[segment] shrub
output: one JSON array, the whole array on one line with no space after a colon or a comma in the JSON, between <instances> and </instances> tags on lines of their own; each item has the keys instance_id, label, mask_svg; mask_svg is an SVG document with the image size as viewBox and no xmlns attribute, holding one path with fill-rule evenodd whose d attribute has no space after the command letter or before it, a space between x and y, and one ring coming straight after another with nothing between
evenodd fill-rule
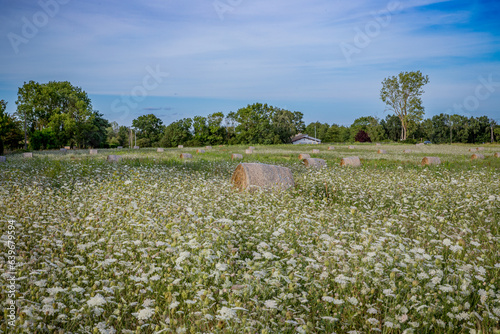
<instances>
[{"instance_id":1,"label":"shrub","mask_svg":"<svg viewBox=\"0 0 500 334\"><path fill-rule=\"evenodd\" d=\"M358 142L362 143L363 142L371 142L371 140L369 136L365 131L361 130L359 130L355 137L355 141Z\"/></svg>"}]
</instances>

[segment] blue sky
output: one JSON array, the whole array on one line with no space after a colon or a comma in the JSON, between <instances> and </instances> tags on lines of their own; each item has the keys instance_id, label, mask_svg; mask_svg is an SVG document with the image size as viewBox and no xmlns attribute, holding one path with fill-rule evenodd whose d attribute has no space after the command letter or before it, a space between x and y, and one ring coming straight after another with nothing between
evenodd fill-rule
<instances>
[{"instance_id":1,"label":"blue sky","mask_svg":"<svg viewBox=\"0 0 500 334\"><path fill-rule=\"evenodd\" d=\"M441 113L457 113L468 116L488 116L500 121L500 3L496 1L451 1L429 0L393 1L277 0L153 0L142 3L138 1L0 0L0 98L8 101L8 112L15 112L18 88L26 81L68 81L86 91L97 109L109 120L128 126L138 116L152 112L168 124L177 119L221 111L225 114L257 101L303 113L306 123L317 121L349 125L358 117L371 115L384 119L388 113L379 97L382 79L405 71L420 70L431 78L423 96L426 118Z\"/></svg>"}]
</instances>

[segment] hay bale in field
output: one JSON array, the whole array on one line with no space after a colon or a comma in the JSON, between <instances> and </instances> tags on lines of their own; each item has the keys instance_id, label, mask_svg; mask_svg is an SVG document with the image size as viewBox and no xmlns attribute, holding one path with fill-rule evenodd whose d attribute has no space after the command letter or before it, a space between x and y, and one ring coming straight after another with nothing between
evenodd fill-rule
<instances>
[{"instance_id":1,"label":"hay bale in field","mask_svg":"<svg viewBox=\"0 0 500 334\"><path fill-rule=\"evenodd\" d=\"M192 154L188 153L181 153L180 156L181 159L191 159L193 158Z\"/></svg>"},{"instance_id":2,"label":"hay bale in field","mask_svg":"<svg viewBox=\"0 0 500 334\"><path fill-rule=\"evenodd\" d=\"M5 156L0 156L0 162L6 162L7 160Z\"/></svg>"},{"instance_id":3,"label":"hay bale in field","mask_svg":"<svg viewBox=\"0 0 500 334\"><path fill-rule=\"evenodd\" d=\"M298 158L300 159L298 160L304 160L302 159L310 158L310 155L309 154L301 153Z\"/></svg>"},{"instance_id":4,"label":"hay bale in field","mask_svg":"<svg viewBox=\"0 0 500 334\"><path fill-rule=\"evenodd\" d=\"M107 157L107 161L112 162L118 162L123 158L119 155L108 155Z\"/></svg>"},{"instance_id":5,"label":"hay bale in field","mask_svg":"<svg viewBox=\"0 0 500 334\"><path fill-rule=\"evenodd\" d=\"M335 147L334 146L330 146L329 145L328 150L335 150Z\"/></svg>"},{"instance_id":6,"label":"hay bale in field","mask_svg":"<svg viewBox=\"0 0 500 334\"><path fill-rule=\"evenodd\" d=\"M94 155L98 154L98 150L96 149L90 149L89 152L90 155Z\"/></svg>"},{"instance_id":7,"label":"hay bale in field","mask_svg":"<svg viewBox=\"0 0 500 334\"><path fill-rule=\"evenodd\" d=\"M243 155L241 154L232 154L231 157L232 160L239 159L243 159Z\"/></svg>"},{"instance_id":8,"label":"hay bale in field","mask_svg":"<svg viewBox=\"0 0 500 334\"><path fill-rule=\"evenodd\" d=\"M246 149L245 152L245 154L253 154L253 150L251 149Z\"/></svg>"},{"instance_id":9,"label":"hay bale in field","mask_svg":"<svg viewBox=\"0 0 500 334\"><path fill-rule=\"evenodd\" d=\"M256 148L252 146L249 146L248 149L253 150Z\"/></svg>"},{"instance_id":10,"label":"hay bale in field","mask_svg":"<svg viewBox=\"0 0 500 334\"><path fill-rule=\"evenodd\" d=\"M141 147L137 146L132 147L135 149L139 149Z\"/></svg>"},{"instance_id":11,"label":"hay bale in field","mask_svg":"<svg viewBox=\"0 0 500 334\"><path fill-rule=\"evenodd\" d=\"M306 167L317 168L327 167L326 166L326 162L324 159L312 158L304 158L303 161Z\"/></svg>"},{"instance_id":12,"label":"hay bale in field","mask_svg":"<svg viewBox=\"0 0 500 334\"><path fill-rule=\"evenodd\" d=\"M205 153L205 150L201 149L197 149L196 153L203 154L201 153Z\"/></svg>"},{"instance_id":13,"label":"hay bale in field","mask_svg":"<svg viewBox=\"0 0 500 334\"><path fill-rule=\"evenodd\" d=\"M123 149L123 146L117 146L117 149Z\"/></svg>"},{"instance_id":14,"label":"hay bale in field","mask_svg":"<svg viewBox=\"0 0 500 334\"><path fill-rule=\"evenodd\" d=\"M483 147L479 147L478 146L477 151L483 151L486 149Z\"/></svg>"},{"instance_id":15,"label":"hay bale in field","mask_svg":"<svg viewBox=\"0 0 500 334\"><path fill-rule=\"evenodd\" d=\"M437 165L441 164L440 158L438 157L424 157L422 160L421 164L424 165Z\"/></svg>"},{"instance_id":16,"label":"hay bale in field","mask_svg":"<svg viewBox=\"0 0 500 334\"><path fill-rule=\"evenodd\" d=\"M207 150L211 150L212 148L212 146L206 146L205 149Z\"/></svg>"},{"instance_id":17,"label":"hay bale in field","mask_svg":"<svg viewBox=\"0 0 500 334\"><path fill-rule=\"evenodd\" d=\"M471 159L471 160L478 159L484 159L484 155L483 154L475 153L476 154L472 154Z\"/></svg>"},{"instance_id":18,"label":"hay bale in field","mask_svg":"<svg viewBox=\"0 0 500 334\"><path fill-rule=\"evenodd\" d=\"M233 173L231 181L234 187L239 189L252 191L259 188L268 189L280 189L285 190L294 186L294 181L292 173L289 168L258 163L240 163Z\"/></svg>"},{"instance_id":19,"label":"hay bale in field","mask_svg":"<svg viewBox=\"0 0 500 334\"><path fill-rule=\"evenodd\" d=\"M69 146L64 146L64 149L69 150L72 148Z\"/></svg>"},{"instance_id":20,"label":"hay bale in field","mask_svg":"<svg viewBox=\"0 0 500 334\"><path fill-rule=\"evenodd\" d=\"M470 147L469 152L474 152L478 150L475 148L471 148Z\"/></svg>"},{"instance_id":21,"label":"hay bale in field","mask_svg":"<svg viewBox=\"0 0 500 334\"><path fill-rule=\"evenodd\" d=\"M184 148L184 146L182 145L178 145L179 150L180 149Z\"/></svg>"},{"instance_id":22,"label":"hay bale in field","mask_svg":"<svg viewBox=\"0 0 500 334\"><path fill-rule=\"evenodd\" d=\"M315 152L316 154L321 152L320 151L319 149L313 149L312 151L313 155Z\"/></svg>"},{"instance_id":23,"label":"hay bale in field","mask_svg":"<svg viewBox=\"0 0 500 334\"><path fill-rule=\"evenodd\" d=\"M497 151L494 155L494 157L498 157L496 158L500 157L500 153L498 152Z\"/></svg>"},{"instance_id":24,"label":"hay bale in field","mask_svg":"<svg viewBox=\"0 0 500 334\"><path fill-rule=\"evenodd\" d=\"M379 149L377 153L380 154L387 154L387 151L382 149Z\"/></svg>"},{"instance_id":25,"label":"hay bale in field","mask_svg":"<svg viewBox=\"0 0 500 334\"><path fill-rule=\"evenodd\" d=\"M357 167L361 166L361 163L359 157L355 156L351 157L346 157L341 159L341 161L340 165L343 166L348 166Z\"/></svg>"},{"instance_id":26,"label":"hay bale in field","mask_svg":"<svg viewBox=\"0 0 500 334\"><path fill-rule=\"evenodd\" d=\"M33 153L31 152L25 152L27 153L23 153L23 157L26 158L33 158Z\"/></svg>"},{"instance_id":27,"label":"hay bale in field","mask_svg":"<svg viewBox=\"0 0 500 334\"><path fill-rule=\"evenodd\" d=\"M164 148L157 148L157 152L161 152L159 153L164 152Z\"/></svg>"},{"instance_id":28,"label":"hay bale in field","mask_svg":"<svg viewBox=\"0 0 500 334\"><path fill-rule=\"evenodd\" d=\"M405 153L410 153L413 152L409 149L406 149L402 152Z\"/></svg>"},{"instance_id":29,"label":"hay bale in field","mask_svg":"<svg viewBox=\"0 0 500 334\"><path fill-rule=\"evenodd\" d=\"M348 149L355 149L355 147L351 145L350 146L349 144Z\"/></svg>"}]
</instances>

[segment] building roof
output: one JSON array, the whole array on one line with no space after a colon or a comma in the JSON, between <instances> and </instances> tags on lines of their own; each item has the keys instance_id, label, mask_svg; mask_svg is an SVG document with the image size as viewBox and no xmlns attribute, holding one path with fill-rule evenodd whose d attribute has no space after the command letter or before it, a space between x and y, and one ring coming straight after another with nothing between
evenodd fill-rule
<instances>
[{"instance_id":1,"label":"building roof","mask_svg":"<svg viewBox=\"0 0 500 334\"><path fill-rule=\"evenodd\" d=\"M303 134L299 133L299 134L292 138L292 143L301 139L308 139L314 141L320 142L322 141L318 139L310 136L306 134Z\"/></svg>"}]
</instances>

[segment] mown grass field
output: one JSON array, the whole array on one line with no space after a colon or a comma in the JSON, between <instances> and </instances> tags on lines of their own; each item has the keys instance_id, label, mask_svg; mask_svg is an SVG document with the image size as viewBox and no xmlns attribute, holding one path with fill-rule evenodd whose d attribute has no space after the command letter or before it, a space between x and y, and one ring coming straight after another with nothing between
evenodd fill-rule
<instances>
[{"instance_id":1,"label":"mown grass field","mask_svg":"<svg viewBox=\"0 0 500 334\"><path fill-rule=\"evenodd\" d=\"M470 160L472 145L366 145L349 150L346 145L334 145L336 149L328 152L328 145L306 146L257 146L254 154L245 156L243 146L217 147L197 155L194 148L177 149L103 150L92 156L87 151L35 152L32 160L13 154L0 164L1 296L4 310L0 327L3 333L489 333L500 332L500 159L492 156L500 150L500 145L483 145L485 160ZM281 192L235 192L229 181L238 161L230 161L230 153L243 153L245 162L260 162L290 167L297 183L293 189ZM327 169L306 169L298 159L299 152L327 160ZM15 245L16 293L9 296L9 247ZM341 157L359 155L363 164L361 168L339 167ZM424 156L440 156L442 165L425 167L419 164ZM107 154L123 155L120 163L105 162ZM193 153L194 158L186 163L178 159L181 152ZM8 305L16 304L15 319L10 325ZM312 148L320 149L320 154L311 154ZM381 147L388 154L376 154Z\"/></svg>"}]
</instances>

